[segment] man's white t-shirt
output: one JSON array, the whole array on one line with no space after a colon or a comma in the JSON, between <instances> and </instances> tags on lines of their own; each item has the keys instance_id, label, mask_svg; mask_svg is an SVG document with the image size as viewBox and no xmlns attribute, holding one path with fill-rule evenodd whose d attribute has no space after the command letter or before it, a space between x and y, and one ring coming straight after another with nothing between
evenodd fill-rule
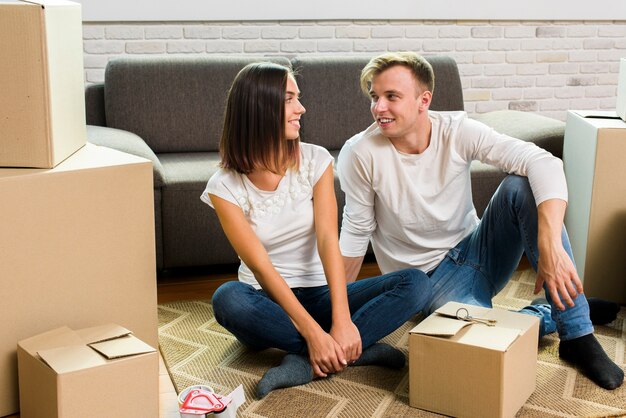
<instances>
[{"instance_id":1,"label":"man's white t-shirt","mask_svg":"<svg viewBox=\"0 0 626 418\"><path fill-rule=\"evenodd\" d=\"M327 150L317 145L300 143L300 166L298 171L288 170L275 191L260 190L244 175L231 170L221 169L211 177L201 197L202 201L213 207L208 194L212 194L228 201L240 207L249 223L266 250L276 270L285 280L290 288L319 286L327 284L322 265L318 252L314 224L313 199L313 188L333 159ZM248 267L242 261L238 273L239 280L258 289L262 288Z\"/></svg>"},{"instance_id":2,"label":"man's white t-shirt","mask_svg":"<svg viewBox=\"0 0 626 418\"><path fill-rule=\"evenodd\" d=\"M478 220L472 200L470 169L471 161L476 160L499 167L506 172L528 177L537 205L546 200L556 198L567 201L567 188L561 161L534 144L500 134L483 124L468 118L465 112L432 112L428 113L432 123L431 142L422 154L405 154L397 150L375 124L348 140L341 150L337 164L342 189L347 194L340 239L340 248L344 256L355 257L364 255L370 238L381 271L385 273L411 267L427 272L436 267L449 250L476 228Z\"/></svg>"}]
</instances>

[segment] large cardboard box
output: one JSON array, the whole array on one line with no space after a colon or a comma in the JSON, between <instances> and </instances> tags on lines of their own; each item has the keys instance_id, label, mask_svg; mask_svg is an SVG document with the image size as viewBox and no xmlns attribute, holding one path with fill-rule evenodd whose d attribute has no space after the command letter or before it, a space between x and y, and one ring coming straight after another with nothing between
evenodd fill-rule
<instances>
[{"instance_id":1,"label":"large cardboard box","mask_svg":"<svg viewBox=\"0 0 626 418\"><path fill-rule=\"evenodd\" d=\"M409 406L458 417L513 417L535 389L539 319L533 316L504 310L487 308L453 302L449 302L412 329L409 335ZM460 319L468 315L482 320L496 320L492 326Z\"/></svg>"},{"instance_id":2,"label":"large cardboard box","mask_svg":"<svg viewBox=\"0 0 626 418\"><path fill-rule=\"evenodd\" d=\"M0 167L31 167L50 168L55 166L84 145L86 141L81 10L80 4L61 0L36 0L22 1L10 0L0 2L0 90Z\"/></svg>"},{"instance_id":3,"label":"large cardboard box","mask_svg":"<svg viewBox=\"0 0 626 418\"><path fill-rule=\"evenodd\" d=\"M66 325L75 329L113 322L132 330L137 337L153 346L157 346L156 282L152 172L151 163L147 160L102 147L89 144L53 169L0 169L0 284L2 329L0 341L0 417L19 410L16 347L20 340L54 328Z\"/></svg>"},{"instance_id":4,"label":"large cardboard box","mask_svg":"<svg viewBox=\"0 0 626 418\"><path fill-rule=\"evenodd\" d=\"M159 364L156 350L133 335L128 329L112 324L107 324L77 331L63 327L20 341L18 345L18 356L20 399L20 415L26 418L107 418L111 417L148 418L158 417L158 375Z\"/></svg>"},{"instance_id":5,"label":"large cardboard box","mask_svg":"<svg viewBox=\"0 0 626 418\"><path fill-rule=\"evenodd\" d=\"M586 295L612 300L622 304L626 304L626 258L623 253L626 246L626 157L626 122L616 117L614 112L588 111L569 111L567 117L563 152L564 168L568 184L569 200L565 218L565 223L570 239L578 273L583 282Z\"/></svg>"}]
</instances>

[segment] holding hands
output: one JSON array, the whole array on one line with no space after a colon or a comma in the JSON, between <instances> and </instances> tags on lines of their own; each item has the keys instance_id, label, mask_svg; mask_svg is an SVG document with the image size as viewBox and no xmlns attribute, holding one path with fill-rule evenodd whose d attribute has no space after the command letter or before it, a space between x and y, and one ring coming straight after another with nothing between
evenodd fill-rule
<instances>
[{"instance_id":1,"label":"holding hands","mask_svg":"<svg viewBox=\"0 0 626 418\"><path fill-rule=\"evenodd\" d=\"M333 324L330 333L326 333L320 328L310 337L306 339L309 355L309 359L315 376L320 377L327 377L329 373L337 373L345 369L347 365L354 362L360 357L362 350L361 340L359 332L356 326L349 319L339 324Z\"/></svg>"}]
</instances>

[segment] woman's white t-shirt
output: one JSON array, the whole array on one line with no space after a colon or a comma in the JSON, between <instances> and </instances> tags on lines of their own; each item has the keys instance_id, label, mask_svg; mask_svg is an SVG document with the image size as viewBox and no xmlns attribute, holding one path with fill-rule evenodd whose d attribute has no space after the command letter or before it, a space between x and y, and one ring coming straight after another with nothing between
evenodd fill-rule
<instances>
[{"instance_id":1,"label":"woman's white t-shirt","mask_svg":"<svg viewBox=\"0 0 626 418\"><path fill-rule=\"evenodd\" d=\"M266 250L276 270L284 279L290 288L319 286L327 284L322 265L318 252L314 224L313 199L313 187L334 159L324 147L306 143L300 143L300 153L301 157L299 171L288 170L275 191L266 191L258 189L245 175L231 170L221 169L211 177L201 197L202 201L213 207L208 194L217 196L240 207L249 223ZM238 273L239 280L258 289L262 288L248 267L242 261Z\"/></svg>"}]
</instances>

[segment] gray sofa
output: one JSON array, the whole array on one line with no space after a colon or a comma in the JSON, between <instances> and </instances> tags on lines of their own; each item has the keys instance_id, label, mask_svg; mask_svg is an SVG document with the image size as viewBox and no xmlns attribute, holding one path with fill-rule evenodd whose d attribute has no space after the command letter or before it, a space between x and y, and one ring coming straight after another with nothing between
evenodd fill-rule
<instances>
[{"instance_id":1,"label":"gray sofa","mask_svg":"<svg viewBox=\"0 0 626 418\"><path fill-rule=\"evenodd\" d=\"M217 170L219 141L227 91L236 73L247 63L269 58L212 56L197 58L120 58L110 61L106 69L104 83L86 86L88 141L145 157L153 162L157 267L161 271L175 268L236 263L238 259L224 235L214 212L198 199L208 179ZM292 66L296 70L303 103L308 112L303 116L301 140L324 146L336 157L346 139L370 125L369 101L360 91L358 82L360 71L369 57L326 57L304 56L295 58L273 57L269 60ZM564 123L534 114L512 111L501 111L481 115L477 118L500 131L538 144L561 158ZM450 57L432 56L427 58L434 68L436 83L431 109L445 111L464 110L461 82L456 64ZM477 163L472 168L472 185L475 205L480 216L504 174L495 168ZM344 199L336 178L336 188L340 222Z\"/></svg>"}]
</instances>

